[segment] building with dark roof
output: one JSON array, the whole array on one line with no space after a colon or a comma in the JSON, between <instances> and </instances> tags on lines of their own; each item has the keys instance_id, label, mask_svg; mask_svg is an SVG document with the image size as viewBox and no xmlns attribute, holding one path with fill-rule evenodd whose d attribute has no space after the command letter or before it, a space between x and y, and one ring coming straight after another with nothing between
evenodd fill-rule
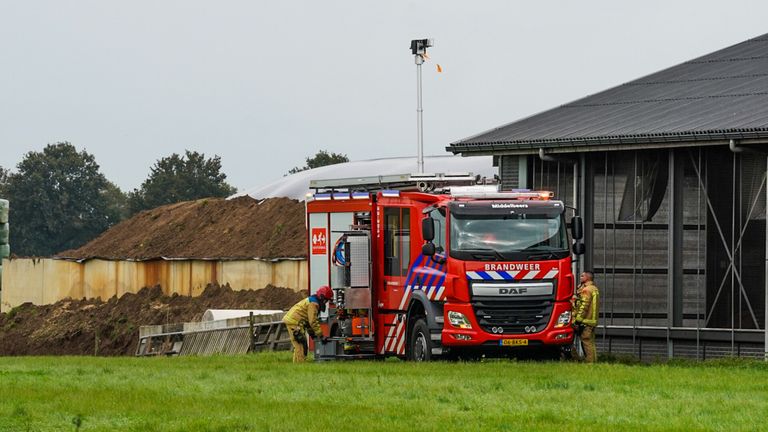
<instances>
[{"instance_id":1,"label":"building with dark roof","mask_svg":"<svg viewBox=\"0 0 768 432\"><path fill-rule=\"evenodd\" d=\"M702 358L729 355L768 357L768 288L768 270L766 232L766 168L768 164L768 35L764 35L581 99L449 144L447 151L465 156L494 155L504 189L517 187L553 190L584 217L587 252L579 264L582 269L593 269L602 294L600 340L602 352L633 353L643 358L680 356Z\"/></svg>"}]
</instances>

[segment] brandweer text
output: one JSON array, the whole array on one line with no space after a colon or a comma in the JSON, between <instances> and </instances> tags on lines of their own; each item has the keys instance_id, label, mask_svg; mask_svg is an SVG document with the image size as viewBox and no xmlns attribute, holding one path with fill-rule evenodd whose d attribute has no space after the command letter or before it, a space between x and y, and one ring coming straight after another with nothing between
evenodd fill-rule
<instances>
[{"instance_id":1,"label":"brandweer text","mask_svg":"<svg viewBox=\"0 0 768 432\"><path fill-rule=\"evenodd\" d=\"M540 264L536 263L520 263L518 264L485 264L485 271L528 271L533 270L540 271Z\"/></svg>"}]
</instances>

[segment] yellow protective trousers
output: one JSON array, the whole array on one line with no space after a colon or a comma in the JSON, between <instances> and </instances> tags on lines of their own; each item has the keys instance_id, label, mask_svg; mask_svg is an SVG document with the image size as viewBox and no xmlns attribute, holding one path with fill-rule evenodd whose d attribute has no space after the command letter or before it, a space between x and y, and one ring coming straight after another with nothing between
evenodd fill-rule
<instances>
[{"instance_id":1,"label":"yellow protective trousers","mask_svg":"<svg viewBox=\"0 0 768 432\"><path fill-rule=\"evenodd\" d=\"M584 360L588 363L592 363L596 362L597 358L596 342L595 337L594 330L595 328L591 326L583 326L583 329L580 334L584 351Z\"/></svg>"},{"instance_id":2,"label":"yellow protective trousers","mask_svg":"<svg viewBox=\"0 0 768 432\"><path fill-rule=\"evenodd\" d=\"M286 325L289 334L291 343L293 347L293 363L301 363L306 361L308 346L305 331L302 327L294 325Z\"/></svg>"}]
</instances>

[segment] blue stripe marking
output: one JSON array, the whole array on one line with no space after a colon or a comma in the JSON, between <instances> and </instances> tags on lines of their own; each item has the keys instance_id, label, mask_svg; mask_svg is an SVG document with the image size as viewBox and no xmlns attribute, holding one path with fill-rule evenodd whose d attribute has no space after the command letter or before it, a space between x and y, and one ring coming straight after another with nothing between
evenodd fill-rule
<instances>
[{"instance_id":1,"label":"blue stripe marking","mask_svg":"<svg viewBox=\"0 0 768 432\"><path fill-rule=\"evenodd\" d=\"M435 283L436 291L440 290L439 289L443 284L445 280L446 276L446 265L445 261L442 265L441 263L439 269L440 273L440 277L436 284ZM438 255L437 254L438 258L443 258L444 260L445 256L443 255Z\"/></svg>"},{"instance_id":2,"label":"blue stripe marking","mask_svg":"<svg viewBox=\"0 0 768 432\"><path fill-rule=\"evenodd\" d=\"M438 274L438 272L442 272L442 265L436 263L435 268L434 267L435 272L431 277L427 285L427 289L433 286L433 284L437 278Z\"/></svg>"},{"instance_id":3,"label":"blue stripe marking","mask_svg":"<svg viewBox=\"0 0 768 432\"><path fill-rule=\"evenodd\" d=\"M477 271L479 272L475 272L483 279L481 280L493 280L493 279L490 275L485 272Z\"/></svg>"},{"instance_id":4,"label":"blue stripe marking","mask_svg":"<svg viewBox=\"0 0 768 432\"><path fill-rule=\"evenodd\" d=\"M415 290L418 289L427 292L430 287L435 286L437 288L442 285L446 277L445 268L445 264L440 264L424 255L419 255L410 267L406 278L405 289ZM418 286L414 285L417 275L416 270L420 268L433 270L431 276L422 280L420 278L420 283ZM433 285L438 276L440 277L437 285ZM422 262L427 258L427 263L422 266ZM407 287L411 285L411 289Z\"/></svg>"},{"instance_id":5,"label":"blue stripe marking","mask_svg":"<svg viewBox=\"0 0 768 432\"><path fill-rule=\"evenodd\" d=\"M439 287L443 286L446 277L446 273L444 271L441 277L437 283L436 286L438 290L439 288Z\"/></svg>"},{"instance_id":6,"label":"blue stripe marking","mask_svg":"<svg viewBox=\"0 0 768 432\"><path fill-rule=\"evenodd\" d=\"M409 285L412 285L413 279L412 281L414 269L421 264L422 261L424 257L423 255L419 255L410 267L406 278L405 288L406 290Z\"/></svg>"},{"instance_id":7,"label":"blue stripe marking","mask_svg":"<svg viewBox=\"0 0 768 432\"><path fill-rule=\"evenodd\" d=\"M497 272L506 280L513 280L514 278L508 272L502 271Z\"/></svg>"},{"instance_id":8,"label":"blue stripe marking","mask_svg":"<svg viewBox=\"0 0 768 432\"><path fill-rule=\"evenodd\" d=\"M428 288L433 286L435 285L433 285L438 278L440 276L444 275L444 271L445 265L440 263L435 260L431 260L435 263L434 272L428 283Z\"/></svg>"},{"instance_id":9,"label":"blue stripe marking","mask_svg":"<svg viewBox=\"0 0 768 432\"><path fill-rule=\"evenodd\" d=\"M434 264L431 259L425 255L421 255L428 262L422 266L421 269L421 276L422 277L418 278L419 282L419 289L424 289L424 284L427 280L426 276L424 276L424 269L432 269L432 265Z\"/></svg>"}]
</instances>

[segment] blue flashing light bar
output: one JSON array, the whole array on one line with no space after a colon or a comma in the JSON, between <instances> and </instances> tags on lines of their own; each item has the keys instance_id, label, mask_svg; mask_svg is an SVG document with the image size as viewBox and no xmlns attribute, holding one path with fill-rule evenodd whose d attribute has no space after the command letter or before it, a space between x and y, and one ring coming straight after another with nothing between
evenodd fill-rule
<instances>
[{"instance_id":1,"label":"blue flashing light bar","mask_svg":"<svg viewBox=\"0 0 768 432\"><path fill-rule=\"evenodd\" d=\"M400 191L398 190L383 190L382 192L382 196L385 197L400 197Z\"/></svg>"},{"instance_id":2,"label":"blue flashing light bar","mask_svg":"<svg viewBox=\"0 0 768 432\"><path fill-rule=\"evenodd\" d=\"M336 192L332 193L332 199L335 200L346 200L350 199L350 194L346 192Z\"/></svg>"},{"instance_id":3,"label":"blue flashing light bar","mask_svg":"<svg viewBox=\"0 0 768 432\"><path fill-rule=\"evenodd\" d=\"M353 192L351 196L353 200L354 199L369 199L370 197L370 193L366 192Z\"/></svg>"},{"instance_id":4,"label":"blue flashing light bar","mask_svg":"<svg viewBox=\"0 0 768 432\"><path fill-rule=\"evenodd\" d=\"M317 200L331 200L332 198L332 194L328 193L317 193L319 194L314 194L314 199Z\"/></svg>"}]
</instances>

